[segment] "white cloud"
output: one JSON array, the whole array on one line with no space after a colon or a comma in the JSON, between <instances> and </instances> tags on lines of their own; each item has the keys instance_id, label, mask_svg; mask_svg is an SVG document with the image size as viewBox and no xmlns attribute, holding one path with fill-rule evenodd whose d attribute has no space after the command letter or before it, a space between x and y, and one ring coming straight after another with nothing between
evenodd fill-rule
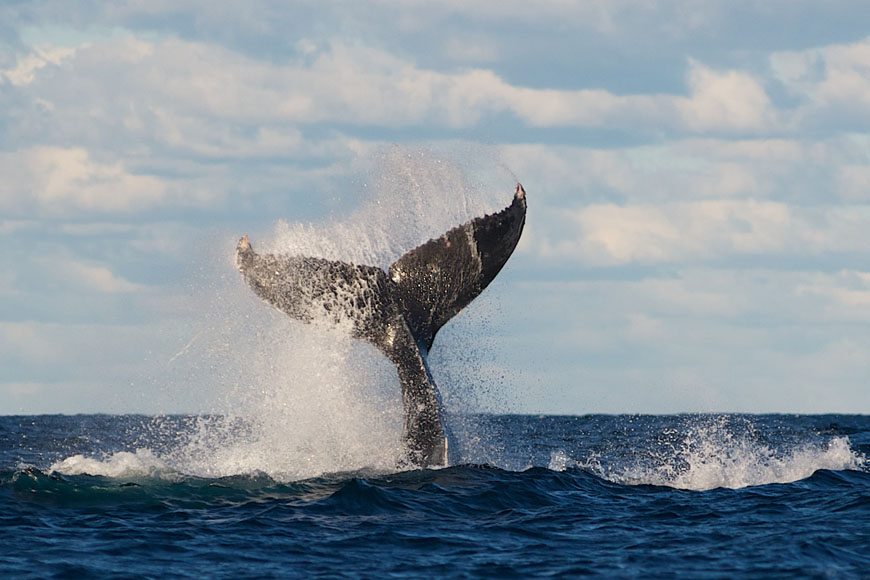
<instances>
[{"instance_id":1,"label":"white cloud","mask_svg":"<svg viewBox=\"0 0 870 580\"><path fill-rule=\"evenodd\" d=\"M123 114L126 128L138 132L148 127L147 116L155 116L158 134L172 145L187 140L188 136L209 132L215 138L198 140L220 150L228 130L202 126L202 118L219 118L225 128L228 122L302 124L326 122L393 127L433 124L456 128L474 126L484 116L507 111L534 127L611 127L689 131L758 132L773 125L776 117L761 83L747 74L736 70L717 71L691 60L687 73L689 96L658 94L617 95L602 89L559 90L511 85L492 70L475 68L449 73L419 68L414 62L373 47L336 41L320 48L310 42L301 57L283 64L256 60L219 46L173 39L149 42L131 36L80 47L61 64L69 66L68 75L53 75L44 87L32 81L34 96L54 107L62 106L60 92L75 87L78 93L89 96L90 116ZM298 133L259 135L254 141L283 147L299 145ZM149 104L141 111L132 110L136 102ZM64 109L78 105L63 103Z\"/></svg>"},{"instance_id":2,"label":"white cloud","mask_svg":"<svg viewBox=\"0 0 870 580\"><path fill-rule=\"evenodd\" d=\"M670 34L684 35L688 30L700 27L719 11L719 7L712 3L698 4L687 10L683 5L674 11L670 4L648 0L543 0L531 3L520 0L509 0L466 2L459 0L432 2L425 0L379 0L393 14L398 14L398 23L403 30L411 32L429 28L434 24L444 26L443 21L459 17L478 22L509 22L519 26L544 26L572 31L598 31L608 35L621 35L633 30L639 25L655 23Z\"/></svg>"},{"instance_id":3,"label":"white cloud","mask_svg":"<svg viewBox=\"0 0 870 580\"><path fill-rule=\"evenodd\" d=\"M243 132L223 124L204 123L199 117L178 115L166 109L160 108L149 112L154 121L148 128L156 137L172 147L182 149L194 154L209 157L230 157L236 159L242 159L254 157L285 157L300 153L303 148L303 140L301 132L293 127L283 127L273 128L261 126L252 131ZM124 120L131 132L145 132L147 121L143 117L132 112Z\"/></svg>"},{"instance_id":4,"label":"white cloud","mask_svg":"<svg viewBox=\"0 0 870 580\"><path fill-rule=\"evenodd\" d=\"M655 128L696 132L758 132L775 125L775 112L761 84L747 74L737 71L716 71L691 60L688 73L689 97L659 94L617 95L602 89L564 90L524 88L510 85L489 71L475 71L454 78L453 92L447 91L448 101L456 104L449 109L480 110L478 114L467 118L466 123L474 121L485 112L510 111L530 125L537 127L612 127L643 129Z\"/></svg>"},{"instance_id":5,"label":"white cloud","mask_svg":"<svg viewBox=\"0 0 870 580\"><path fill-rule=\"evenodd\" d=\"M0 221L0 236L10 236L32 230L39 229L41 222L30 219L28 220L23 219L19 220L4 220Z\"/></svg>"},{"instance_id":6,"label":"white cloud","mask_svg":"<svg viewBox=\"0 0 870 580\"><path fill-rule=\"evenodd\" d=\"M86 19L146 30L139 36L105 27L71 49L42 46L52 35L38 37L40 46L0 72L6 140L0 158L0 234L33 248L33 260L0 277L0 294L25 302L24 291L37 287L46 303L73 304L77 319L125 310L161 321L190 316L189 300L125 278L117 262L131 254L178 258L186 241L242 205L254 206L263 220L294 217L297 206L346 187L350 176L377 190L371 167L358 161L377 144L361 136L377 127L395 129L401 140L510 121L509 128L601 128L605 131L554 131L552 141L606 135L610 149L550 145L550 131L529 131L543 142L506 146L501 158L528 188L531 213L518 258L561 270L568 279L579 263L587 276L610 275L595 268L616 265L623 279L560 285L545 296L533 295L511 312L524 313L534 298L536 316L504 330L498 341L515 345L506 355L529 378L535 348L553 358L555 382L543 384L543 399L581 384L609 398L610 410L626 410L626 392L638 411L704 408L704 396L718 405L781 411L774 394L790 389L812 391L811 381L862 389L866 375L866 325L870 315L867 272L735 271L693 267L722 261L771 263L785 257L790 268L812 270L826 253L868 254L870 142L861 134L841 135L831 119L866 127L869 41L777 54L759 63L759 45L732 34L731 5L719 1L689 8L674 2L582 1L442 3L391 1L359 7L334 2L292 10L264 1L224 14L199 1L118 4ZM58 391L43 377L76 375L92 386L114 361L107 384L124 384L152 347L165 362L191 339L167 349L162 331L137 325L109 328L90 325L2 323L0 350L11 363L31 365L5 385L22 396L41 385L31 402ZM580 392L561 398L566 410L589 410ZM75 248L44 257L52 243L28 244L47 236ZM632 135L651 144L620 148L608 135ZM301 11L330 25L284 24ZM585 67L601 53L570 54L589 47L607 51L594 71ZM142 280L156 280L157 261L136 271ZM90 250L121 240L128 245L101 256ZM711 30L710 39L673 44L672 39L700 38L698 30ZM169 222L142 225L150 209ZM650 270L672 274L671 278L637 279ZM347 209L341 201L329 206L338 216ZM86 223L59 223L58 217L90 220ZM744 2L737 13L759 15ZM416 166L405 172L414 180L422 177ZM381 35L385 21L396 34ZM355 138L339 133L347 125Z\"/></svg>"},{"instance_id":7,"label":"white cloud","mask_svg":"<svg viewBox=\"0 0 870 580\"><path fill-rule=\"evenodd\" d=\"M867 165L843 165L837 169L837 188L843 198L857 202L870 202L870 158Z\"/></svg>"},{"instance_id":8,"label":"white cloud","mask_svg":"<svg viewBox=\"0 0 870 580\"><path fill-rule=\"evenodd\" d=\"M125 212L152 206L160 202L167 193L162 181L152 176L131 174L125 170L123 162L101 163L91 159L87 150L80 148L37 147L24 151L0 154L0 166L3 170L5 180L0 186L0 207L15 209L36 205L43 214L62 214L72 209Z\"/></svg>"},{"instance_id":9,"label":"white cloud","mask_svg":"<svg viewBox=\"0 0 870 580\"><path fill-rule=\"evenodd\" d=\"M870 169L870 149L858 135L844 135L819 141L769 138L730 140L722 138L693 138L669 141L661 144L603 150L572 146L537 144L508 145L500 149L503 159L522 179L531 193L538 193L549 204L576 207L604 199L644 204L703 200L766 200L798 205L835 206L840 203L861 204L867 200L868 181L864 179Z\"/></svg>"},{"instance_id":10,"label":"white cloud","mask_svg":"<svg viewBox=\"0 0 870 580\"><path fill-rule=\"evenodd\" d=\"M832 275L818 273L808 274L806 278L797 288L797 293L811 295L825 299L823 306L825 314L839 319L852 320L859 318L870 322L870 273L862 271L850 270L844 270Z\"/></svg>"},{"instance_id":11,"label":"white cloud","mask_svg":"<svg viewBox=\"0 0 870 580\"><path fill-rule=\"evenodd\" d=\"M143 285L132 283L112 273L110 269L104 266L75 261L67 261L60 266L60 270L64 278L75 285L105 293L120 293L141 291L147 288Z\"/></svg>"},{"instance_id":12,"label":"white cloud","mask_svg":"<svg viewBox=\"0 0 870 580\"><path fill-rule=\"evenodd\" d=\"M679 106L680 113L688 128L698 131L749 131L756 132L775 126L775 114L769 98L760 82L745 73L733 70L722 72L716 72L692 60L688 77L691 97Z\"/></svg>"},{"instance_id":13,"label":"white cloud","mask_svg":"<svg viewBox=\"0 0 870 580\"><path fill-rule=\"evenodd\" d=\"M139 207L147 207L156 203L166 194L163 184L159 179L149 176L133 175L125 171L123 164L119 162L109 164L94 162L87 151L81 148L68 149L53 147L41 147L28 151L27 158L35 195L41 206L51 211L55 208L74 207L107 211L127 211Z\"/></svg>"},{"instance_id":14,"label":"white cloud","mask_svg":"<svg viewBox=\"0 0 870 580\"><path fill-rule=\"evenodd\" d=\"M69 58L75 53L75 49L52 46L39 46L33 48L31 52L21 57L14 69L0 70L0 80L5 79L14 85L20 86L32 83L38 71L49 65L60 66L64 60Z\"/></svg>"},{"instance_id":15,"label":"white cloud","mask_svg":"<svg viewBox=\"0 0 870 580\"><path fill-rule=\"evenodd\" d=\"M870 38L859 42L847 44L837 44L801 51L787 51L774 53L770 58L771 67L774 74L793 94L806 100L797 112L802 122L818 124L817 116L823 112L838 118L844 117L865 127L870 104Z\"/></svg>"},{"instance_id":16,"label":"white cloud","mask_svg":"<svg viewBox=\"0 0 870 580\"><path fill-rule=\"evenodd\" d=\"M502 154L512 169L547 199L562 192L573 192L571 199L575 205L586 199L600 199L605 196L647 202L731 198L756 198L772 197L779 193L777 180L791 164L782 168L760 156L753 158L730 158L719 153L704 150L702 143L691 140L673 142L663 145L604 150L565 146L531 145L510 145L502 148ZM718 141L717 146L728 147L730 142Z\"/></svg>"},{"instance_id":17,"label":"white cloud","mask_svg":"<svg viewBox=\"0 0 870 580\"><path fill-rule=\"evenodd\" d=\"M635 205L593 204L579 210L563 212L564 219L575 226L573 235L557 239L540 234L536 236L536 246L529 250L545 258L579 260L590 265L611 265L633 263L669 263L717 259L732 255L817 255L829 252L870 252L870 240L859 233L870 228L870 208L862 207L821 210L791 208L785 204L776 202L715 200L655 205Z\"/></svg>"},{"instance_id":18,"label":"white cloud","mask_svg":"<svg viewBox=\"0 0 870 580\"><path fill-rule=\"evenodd\" d=\"M44 326L32 323L10 322L0 321L0 350L3 354L3 358L11 358L31 364L38 364L51 361L61 353L57 344L48 337L44 336Z\"/></svg>"},{"instance_id":19,"label":"white cloud","mask_svg":"<svg viewBox=\"0 0 870 580\"><path fill-rule=\"evenodd\" d=\"M128 169L128 162L110 158L117 157L117 152L105 152L110 159L105 161L94 158L88 149L78 147L39 146L19 151L0 153L0 170L5 178L0 184L0 208L14 215L57 217L80 213L115 213L128 214L167 205L178 206L200 206L226 194L227 184L219 179L205 176L194 179L185 176L168 178Z\"/></svg>"},{"instance_id":20,"label":"white cloud","mask_svg":"<svg viewBox=\"0 0 870 580\"><path fill-rule=\"evenodd\" d=\"M726 410L757 412L822 412L843 408L860 409L869 402L863 380L867 371L867 360L857 355L870 346L866 330L870 315L870 304L849 304L807 290L808 284L836 291L866 288L865 272L818 273L760 269L720 269L706 267L678 269L670 277L633 280L593 280L577 282L526 282L503 296L507 309L515 314L508 323L525 329L502 340L511 350L503 365L526 370L544 366L543 385L560 385L532 407L549 411L576 407L585 412L672 412ZM515 384L520 398L528 389L526 382ZM532 300L538 306L532 311L523 308ZM820 393L830 393L833 398L825 399Z\"/></svg>"}]
</instances>

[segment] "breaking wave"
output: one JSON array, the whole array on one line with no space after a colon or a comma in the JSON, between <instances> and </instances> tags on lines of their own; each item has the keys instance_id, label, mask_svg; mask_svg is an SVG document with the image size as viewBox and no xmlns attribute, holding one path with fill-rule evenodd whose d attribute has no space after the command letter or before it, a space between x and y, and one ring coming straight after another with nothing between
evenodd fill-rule
<instances>
[{"instance_id":1,"label":"breaking wave","mask_svg":"<svg viewBox=\"0 0 870 580\"><path fill-rule=\"evenodd\" d=\"M653 445L637 449L630 460L605 460L594 454L584 461L575 461L561 452L553 452L549 467L560 471L573 466L587 469L608 480L622 484L664 486L689 490L734 489L771 484L790 483L808 478L820 470L863 470L867 459L852 448L849 436L838 436L812 441L771 438L769 434L760 433L748 417L721 416L696 420L689 423L685 430L672 428L663 432Z\"/></svg>"}]
</instances>

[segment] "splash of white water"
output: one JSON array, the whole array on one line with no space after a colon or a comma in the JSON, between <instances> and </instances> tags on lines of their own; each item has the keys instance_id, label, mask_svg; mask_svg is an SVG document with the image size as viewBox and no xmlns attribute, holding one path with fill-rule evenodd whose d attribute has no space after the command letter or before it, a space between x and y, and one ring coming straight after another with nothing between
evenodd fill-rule
<instances>
[{"instance_id":1,"label":"splash of white water","mask_svg":"<svg viewBox=\"0 0 870 580\"><path fill-rule=\"evenodd\" d=\"M139 449L134 452L117 452L102 459L79 454L68 457L51 465L50 472L55 472L65 475L79 475L83 474L116 478L122 477L129 478L153 478L158 477L172 479L180 479L179 474L171 469L162 459L158 457L149 449Z\"/></svg>"},{"instance_id":2,"label":"splash of white water","mask_svg":"<svg viewBox=\"0 0 870 580\"><path fill-rule=\"evenodd\" d=\"M264 252L314 256L386 268L403 253L442 233L471 219L500 210L510 201L515 183L504 175L492 175L492 163L483 149L461 149L450 153L421 148L391 147L381 151L371 160L366 183L361 184L365 194L362 203L355 211L339 220L318 225L278 221L273 238L265 241Z\"/></svg>"},{"instance_id":3,"label":"splash of white water","mask_svg":"<svg viewBox=\"0 0 870 580\"><path fill-rule=\"evenodd\" d=\"M236 275L221 273L197 340L188 342L184 356L172 364L187 361L189 381L196 384L211 383L216 387L212 402L204 407L208 412L165 461L180 471L194 475L221 476L262 471L279 480L301 479L331 472L364 469L392 471L403 453L401 438L403 416L398 381L394 367L371 346L349 338L349 325L301 324L261 303ZM497 210L510 202L514 184L511 177L468 170L487 155L461 149L462 158L428 150L393 147L376 155L364 186L367 193L362 207L341 220L317 225L279 222L271 239L251 239L256 252L314 256L385 267L404 252L472 218ZM234 248L226 247L222 264L231 264ZM492 171L491 159L480 164Z\"/></svg>"},{"instance_id":4,"label":"splash of white water","mask_svg":"<svg viewBox=\"0 0 870 580\"><path fill-rule=\"evenodd\" d=\"M809 477L818 470L860 470L867 460L852 449L848 436L839 436L823 441L780 441L776 443L764 443L749 420L726 416L700 420L690 425L682 437L676 444L650 450L647 459L636 459L609 464L598 455L582 462L573 461L562 452L553 453L549 467L560 471L573 466L588 469L608 480L629 485L658 485L690 490L708 490L718 488L740 489L745 487L798 481Z\"/></svg>"}]
</instances>

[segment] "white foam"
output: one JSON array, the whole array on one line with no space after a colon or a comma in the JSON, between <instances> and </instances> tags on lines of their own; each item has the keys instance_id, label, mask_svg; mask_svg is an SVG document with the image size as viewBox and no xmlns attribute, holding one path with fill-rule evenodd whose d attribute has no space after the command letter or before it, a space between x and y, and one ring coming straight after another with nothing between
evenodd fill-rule
<instances>
[{"instance_id":1,"label":"white foam","mask_svg":"<svg viewBox=\"0 0 870 580\"><path fill-rule=\"evenodd\" d=\"M619 483L635 485L658 485L690 490L708 490L718 488L736 489L760 485L788 483L808 478L819 470L861 470L867 460L851 448L849 437L844 436L834 437L825 441L781 442L774 446L762 443L751 422L725 416L702 420L689 428L684 436L671 447L651 451L647 459L611 464L597 456L581 463L568 460L556 453L549 463L554 470L573 466L586 468L607 479Z\"/></svg>"},{"instance_id":2,"label":"white foam","mask_svg":"<svg viewBox=\"0 0 870 580\"><path fill-rule=\"evenodd\" d=\"M660 485L693 490L707 490L721 487L735 489L777 483L789 483L807 478L820 469L837 470L859 469L863 461L852 451L848 437L832 438L826 445L806 444L781 452L766 446L739 441L730 446L724 446L706 441L696 449L682 449L676 459L685 461L687 468L678 467L679 463L669 462L634 472L628 470L616 475L616 479L626 483Z\"/></svg>"},{"instance_id":3,"label":"white foam","mask_svg":"<svg viewBox=\"0 0 870 580\"><path fill-rule=\"evenodd\" d=\"M393 470L401 453L402 410L395 370L373 347L353 340L338 330L302 325L276 313L277 319L252 331L253 349L244 348L226 363L239 371L237 387L215 405L214 414L199 419L185 439L166 459L177 468L189 474L213 477L262 472L278 480L292 480L316 476L327 472L348 471L366 468Z\"/></svg>"},{"instance_id":4,"label":"white foam","mask_svg":"<svg viewBox=\"0 0 870 580\"><path fill-rule=\"evenodd\" d=\"M103 458L89 457L80 454L68 457L51 465L50 472L55 472L65 475L83 475L102 476L114 478L165 478L174 479L179 476L163 460L158 457L149 449L138 449L134 452L117 452Z\"/></svg>"}]
</instances>

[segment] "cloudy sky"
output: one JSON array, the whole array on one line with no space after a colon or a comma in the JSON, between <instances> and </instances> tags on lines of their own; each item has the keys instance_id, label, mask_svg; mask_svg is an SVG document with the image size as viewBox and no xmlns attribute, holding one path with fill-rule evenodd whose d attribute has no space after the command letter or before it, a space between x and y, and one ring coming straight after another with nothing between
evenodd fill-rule
<instances>
[{"instance_id":1,"label":"cloudy sky","mask_svg":"<svg viewBox=\"0 0 870 580\"><path fill-rule=\"evenodd\" d=\"M233 333L256 333L256 301L233 308L239 323L222 324L219 312L239 284L229 256L241 232L275 238L276 222L323 224L378 199L397 158L427 157L403 169L422 174L441 163L507 204L516 178L528 191L529 213L524 239L506 270L484 295L444 330L432 355L436 375L482 385L485 405L535 413L747 411L752 412L870 412L870 27L870 4L858 0L804 1L561 0L314 2L192 0L6 1L0 7L0 413L165 412L208 409L205 392L239 387L245 359L233 359L234 372L212 372ZM444 214L454 197L428 192Z\"/></svg>"}]
</instances>

